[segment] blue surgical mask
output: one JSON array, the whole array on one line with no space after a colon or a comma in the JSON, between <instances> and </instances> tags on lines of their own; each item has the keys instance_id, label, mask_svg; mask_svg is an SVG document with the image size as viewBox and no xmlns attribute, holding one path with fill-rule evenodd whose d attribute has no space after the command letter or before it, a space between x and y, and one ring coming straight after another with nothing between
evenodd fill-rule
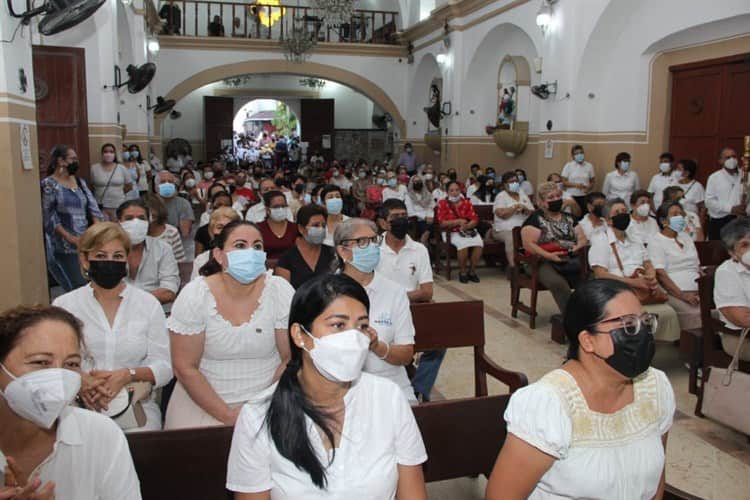
<instances>
[{"instance_id":1,"label":"blue surgical mask","mask_svg":"<svg viewBox=\"0 0 750 500\"><path fill-rule=\"evenodd\" d=\"M494 179L496 178L496 174L493 172L491 172L486 174L486 176L489 178Z\"/></svg>"},{"instance_id":2,"label":"blue surgical mask","mask_svg":"<svg viewBox=\"0 0 750 500\"><path fill-rule=\"evenodd\" d=\"M523 175L519 175L517 176L518 180L519 183L523 183L525 181L525 177Z\"/></svg>"},{"instance_id":3,"label":"blue surgical mask","mask_svg":"<svg viewBox=\"0 0 750 500\"><path fill-rule=\"evenodd\" d=\"M172 183L163 183L158 186L160 196L167 198L173 197L176 191L176 185Z\"/></svg>"},{"instance_id":4,"label":"blue surgical mask","mask_svg":"<svg viewBox=\"0 0 750 500\"><path fill-rule=\"evenodd\" d=\"M574 155L574 160L579 163L582 163L584 160L584 154L582 153L578 153Z\"/></svg>"},{"instance_id":5,"label":"blue surgical mask","mask_svg":"<svg viewBox=\"0 0 750 500\"><path fill-rule=\"evenodd\" d=\"M519 182L510 182L508 186L509 191L513 193L517 193L519 191L520 187L520 186Z\"/></svg>"},{"instance_id":6,"label":"blue surgical mask","mask_svg":"<svg viewBox=\"0 0 750 500\"><path fill-rule=\"evenodd\" d=\"M678 233L683 232L686 226L686 222L685 218L681 215L677 215L669 218L669 228Z\"/></svg>"},{"instance_id":7,"label":"blue surgical mask","mask_svg":"<svg viewBox=\"0 0 750 500\"><path fill-rule=\"evenodd\" d=\"M395 178L391 178L389 179L388 180L388 186L393 187L397 186L397 179Z\"/></svg>"},{"instance_id":8,"label":"blue surgical mask","mask_svg":"<svg viewBox=\"0 0 750 500\"><path fill-rule=\"evenodd\" d=\"M620 168L623 172L627 172L630 168L630 162L626 161L621 161L620 164Z\"/></svg>"},{"instance_id":9,"label":"blue surgical mask","mask_svg":"<svg viewBox=\"0 0 750 500\"><path fill-rule=\"evenodd\" d=\"M340 214L343 208L343 200L340 198L330 198L325 201L325 205L327 210L329 214L336 215Z\"/></svg>"},{"instance_id":10,"label":"blue surgical mask","mask_svg":"<svg viewBox=\"0 0 750 500\"><path fill-rule=\"evenodd\" d=\"M226 253L228 264L226 272L236 280L242 284L248 284L255 280L266 270L266 254L263 250L249 249L240 249Z\"/></svg>"},{"instance_id":11,"label":"blue surgical mask","mask_svg":"<svg viewBox=\"0 0 750 500\"><path fill-rule=\"evenodd\" d=\"M303 198L305 204L311 204L312 202L312 197L310 193L305 193Z\"/></svg>"},{"instance_id":12,"label":"blue surgical mask","mask_svg":"<svg viewBox=\"0 0 750 500\"><path fill-rule=\"evenodd\" d=\"M122 153L123 160L125 161L129 160L131 156L129 151L126 151Z\"/></svg>"},{"instance_id":13,"label":"blue surgical mask","mask_svg":"<svg viewBox=\"0 0 750 500\"><path fill-rule=\"evenodd\" d=\"M378 265L380 258L380 248L378 244L371 243L364 248L355 247L352 249L353 255L351 263L355 268L364 273L368 273L373 272Z\"/></svg>"},{"instance_id":14,"label":"blue surgical mask","mask_svg":"<svg viewBox=\"0 0 750 500\"><path fill-rule=\"evenodd\" d=\"M130 157L133 159L138 159L140 155L138 151L136 150L130 152Z\"/></svg>"}]
</instances>

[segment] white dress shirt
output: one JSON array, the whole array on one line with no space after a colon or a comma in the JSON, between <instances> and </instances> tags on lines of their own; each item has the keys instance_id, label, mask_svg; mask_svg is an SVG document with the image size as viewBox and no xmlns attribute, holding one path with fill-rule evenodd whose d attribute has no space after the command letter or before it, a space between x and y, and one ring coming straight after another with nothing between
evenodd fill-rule
<instances>
[{"instance_id":1,"label":"white dress shirt","mask_svg":"<svg viewBox=\"0 0 750 500\"><path fill-rule=\"evenodd\" d=\"M598 226L594 226L591 220L590 214L586 214L579 222L579 226L583 232L586 238L590 243L594 239L596 235L601 234L606 234L608 227L606 222L602 219L600 219L600 223Z\"/></svg>"},{"instance_id":2,"label":"white dress shirt","mask_svg":"<svg viewBox=\"0 0 750 500\"><path fill-rule=\"evenodd\" d=\"M608 173L605 177L602 191L608 200L616 198L620 198L624 200L628 208L630 208L630 198L633 192L640 189L640 183L638 175L634 171L630 170L624 173L621 173L616 169Z\"/></svg>"},{"instance_id":3,"label":"white dress shirt","mask_svg":"<svg viewBox=\"0 0 750 500\"><path fill-rule=\"evenodd\" d=\"M151 369L155 379L154 389L164 386L173 378L165 316L160 303L153 295L131 285L126 285L120 295L121 301L111 326L100 304L94 295L94 291L90 284L59 296L52 304L70 312L83 322L83 334L88 356L84 358L82 369L86 371L145 367ZM142 402L147 418L147 423L137 430L161 430L161 413L152 393L148 399Z\"/></svg>"},{"instance_id":4,"label":"white dress shirt","mask_svg":"<svg viewBox=\"0 0 750 500\"><path fill-rule=\"evenodd\" d=\"M657 222L653 217L647 217L645 221L638 221L631 216L631 220L626 232L629 238L640 242L646 245L650 243L651 238L660 232Z\"/></svg>"},{"instance_id":5,"label":"white dress shirt","mask_svg":"<svg viewBox=\"0 0 750 500\"><path fill-rule=\"evenodd\" d=\"M62 500L141 500L140 486L127 442L121 429L108 417L91 411L73 407L69 407L64 410L57 423L55 442L51 454L29 475L38 475L43 484L49 481L55 482L55 498ZM8 464L5 456L0 450L0 478L4 478L3 472Z\"/></svg>"},{"instance_id":6,"label":"white dress shirt","mask_svg":"<svg viewBox=\"0 0 750 500\"><path fill-rule=\"evenodd\" d=\"M592 164L586 161L580 164L575 161L570 161L565 164L561 173L561 177L565 178L568 182L589 185L591 181L595 176L594 168ZM567 187L566 192L575 197L585 196L588 191L579 188Z\"/></svg>"},{"instance_id":7,"label":"white dress shirt","mask_svg":"<svg viewBox=\"0 0 750 500\"><path fill-rule=\"evenodd\" d=\"M729 258L717 268L715 273L714 300L716 306L719 311L719 315L722 322L729 328L736 330L740 330L743 328L730 322L721 312L721 308L728 307L741 307L750 308L750 271L741 263Z\"/></svg>"},{"instance_id":8,"label":"white dress shirt","mask_svg":"<svg viewBox=\"0 0 750 500\"><path fill-rule=\"evenodd\" d=\"M719 219L730 215L732 207L741 204L742 192L742 185L739 173L732 175L727 172L723 167L721 169L711 174L708 179L705 194L705 204L710 218Z\"/></svg>"},{"instance_id":9,"label":"white dress shirt","mask_svg":"<svg viewBox=\"0 0 750 500\"><path fill-rule=\"evenodd\" d=\"M315 453L325 465L330 457L334 459L326 468L327 489L319 489L312 482L308 473L280 454L265 424L271 394L275 386L265 393L264 397L243 406L235 427L227 468L227 489L237 492L253 493L269 491L272 500L315 500L324 499L347 500L395 500L398 481L398 465L413 466L421 464L428 459L419 429L410 406L399 389L392 381L363 372L359 379L354 382L344 396L344 424L339 446L333 455L326 450L316 426L309 417L305 416L308 438Z\"/></svg>"},{"instance_id":10,"label":"white dress shirt","mask_svg":"<svg viewBox=\"0 0 750 500\"><path fill-rule=\"evenodd\" d=\"M496 215L495 212L498 209L503 209L512 207L516 205L520 204L527 208L530 212L534 212L534 207L531 201L523 191L518 192L519 199L515 200L505 189L496 196L493 208L493 229L498 232L507 231L511 231L513 228L521 226L528 216L528 214L518 213L513 214L511 217L504 219Z\"/></svg>"},{"instance_id":11,"label":"white dress shirt","mask_svg":"<svg viewBox=\"0 0 750 500\"><path fill-rule=\"evenodd\" d=\"M380 260L376 272L381 274L388 279L404 287L408 293L418 289L420 285L433 282L433 275L427 248L421 243L415 242L407 234L404 245L397 254L384 240L380 247Z\"/></svg>"},{"instance_id":12,"label":"white dress shirt","mask_svg":"<svg viewBox=\"0 0 750 500\"><path fill-rule=\"evenodd\" d=\"M404 287L386 278L376 271L371 282L364 287L368 295L370 302L369 318L371 327L375 329L381 341L389 344L402 345L413 345L415 332L407 295ZM400 387L410 402L417 402L414 392L404 366L391 364L369 351L364 367L364 371L392 380Z\"/></svg>"},{"instance_id":13,"label":"white dress shirt","mask_svg":"<svg viewBox=\"0 0 750 500\"><path fill-rule=\"evenodd\" d=\"M654 206L657 210L661 206L663 199L663 190L669 187L678 184L672 172L669 174L664 174L660 172L652 177L647 189L648 192L652 193L653 197Z\"/></svg>"},{"instance_id":14,"label":"white dress shirt","mask_svg":"<svg viewBox=\"0 0 750 500\"><path fill-rule=\"evenodd\" d=\"M589 265L592 267L596 266L606 268L608 272L614 275L622 277L630 277L638 269L644 267L644 262L647 258L646 250L643 244L627 236L623 241L618 240L613 232L610 228L605 234L600 234L594 237L589 252ZM624 270L621 270L611 245L614 242Z\"/></svg>"},{"instance_id":15,"label":"white dress shirt","mask_svg":"<svg viewBox=\"0 0 750 500\"><path fill-rule=\"evenodd\" d=\"M416 217L418 220L423 221L434 216L435 203L434 199L430 198L430 203L425 206L422 204L414 201L410 193L406 195L405 202L407 210L408 217Z\"/></svg>"},{"instance_id":16,"label":"white dress shirt","mask_svg":"<svg viewBox=\"0 0 750 500\"><path fill-rule=\"evenodd\" d=\"M130 276L126 277L126 281L148 292L161 288L169 290L175 293L179 290L180 282L180 278L178 266L172 248L168 243L153 237L147 236L144 243L145 247L143 251L142 258L135 279L131 281Z\"/></svg>"},{"instance_id":17,"label":"white dress shirt","mask_svg":"<svg viewBox=\"0 0 750 500\"><path fill-rule=\"evenodd\" d=\"M682 248L671 238L667 237L660 233L653 237L648 247L648 255L655 269L663 269L679 289L683 291L698 291L698 285L696 281L699 277L700 265L697 250L692 238L685 232L677 234L677 240L682 244Z\"/></svg>"},{"instance_id":18,"label":"white dress shirt","mask_svg":"<svg viewBox=\"0 0 750 500\"><path fill-rule=\"evenodd\" d=\"M173 306L172 313L166 325L173 334L186 335L205 334L204 347L200 363L200 370L216 393L228 404L243 403L270 385L274 374L280 363L280 357L276 343L276 330L286 330L288 326L288 316L294 290L287 281L267 271L264 286L255 311L249 321L237 326L231 325L217 310L216 301L203 276L194 279L184 287Z\"/></svg>"},{"instance_id":19,"label":"white dress shirt","mask_svg":"<svg viewBox=\"0 0 750 500\"><path fill-rule=\"evenodd\" d=\"M674 185L681 187L684 193L683 199L686 201L684 206L685 210L698 214L699 212L698 203L705 203L705 190L703 186L700 182L694 180L685 184L681 183L678 183Z\"/></svg>"}]
</instances>

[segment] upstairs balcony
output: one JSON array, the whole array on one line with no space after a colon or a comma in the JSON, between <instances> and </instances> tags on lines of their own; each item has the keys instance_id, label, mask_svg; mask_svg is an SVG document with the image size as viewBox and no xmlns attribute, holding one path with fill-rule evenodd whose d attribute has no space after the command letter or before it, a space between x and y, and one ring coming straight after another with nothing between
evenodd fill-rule
<instances>
[{"instance_id":1,"label":"upstairs balcony","mask_svg":"<svg viewBox=\"0 0 750 500\"><path fill-rule=\"evenodd\" d=\"M350 20L337 26L330 26L316 14L314 8L302 6L265 5L261 2L256 3L204 0L169 0L158 3L158 11L151 13L152 27L160 36L160 42L168 47L194 47L198 44L221 47L231 46L263 49L279 43L292 36L302 34L317 42L319 48L339 51L344 44L353 52L371 53L375 50L384 50L400 56L405 52L398 39L398 11L354 10ZM338 48L331 47L334 43Z\"/></svg>"}]
</instances>

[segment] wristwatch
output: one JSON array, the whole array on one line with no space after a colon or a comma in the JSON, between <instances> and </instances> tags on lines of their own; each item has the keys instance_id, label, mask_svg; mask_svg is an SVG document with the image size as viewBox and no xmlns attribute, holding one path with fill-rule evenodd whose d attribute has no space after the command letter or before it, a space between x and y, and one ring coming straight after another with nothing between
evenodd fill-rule
<instances>
[{"instance_id":1,"label":"wristwatch","mask_svg":"<svg viewBox=\"0 0 750 500\"><path fill-rule=\"evenodd\" d=\"M135 381L136 375L136 370L132 368L129 368L128 370L130 375L131 381Z\"/></svg>"}]
</instances>

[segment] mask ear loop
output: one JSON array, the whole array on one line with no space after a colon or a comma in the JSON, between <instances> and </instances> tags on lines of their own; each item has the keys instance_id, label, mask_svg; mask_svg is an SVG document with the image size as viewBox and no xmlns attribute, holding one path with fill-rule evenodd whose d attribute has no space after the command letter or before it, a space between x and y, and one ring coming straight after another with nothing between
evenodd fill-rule
<instances>
[{"instance_id":1,"label":"mask ear loop","mask_svg":"<svg viewBox=\"0 0 750 500\"><path fill-rule=\"evenodd\" d=\"M299 325L303 332L307 334L309 337L313 339L313 345L315 346L316 343L318 339L311 334L302 324L299 324ZM309 354L311 351L307 349L303 342L302 349Z\"/></svg>"}]
</instances>

